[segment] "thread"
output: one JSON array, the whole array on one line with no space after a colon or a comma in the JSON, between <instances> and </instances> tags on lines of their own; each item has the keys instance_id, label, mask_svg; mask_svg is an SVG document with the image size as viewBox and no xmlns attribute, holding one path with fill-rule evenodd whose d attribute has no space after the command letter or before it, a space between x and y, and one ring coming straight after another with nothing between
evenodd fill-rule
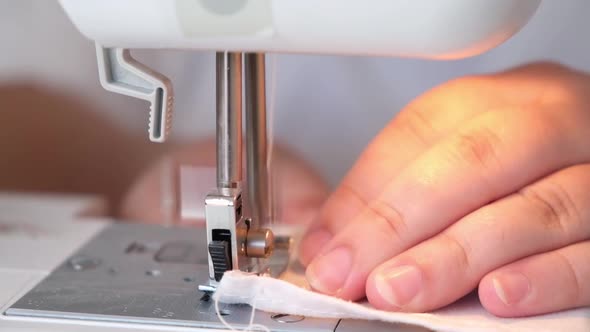
<instances>
[{"instance_id":1,"label":"thread","mask_svg":"<svg viewBox=\"0 0 590 332\"><path fill-rule=\"evenodd\" d=\"M252 310L250 316L249 323L242 331L247 332L253 332L257 331L272 332L269 328L264 325L260 324L254 324L254 320L256 308L256 302L255 300L251 306ZM216 314L221 323L228 329L232 331L239 331L241 330L235 328L228 323L223 316L219 308L219 297L215 295L214 300L214 305Z\"/></svg>"}]
</instances>

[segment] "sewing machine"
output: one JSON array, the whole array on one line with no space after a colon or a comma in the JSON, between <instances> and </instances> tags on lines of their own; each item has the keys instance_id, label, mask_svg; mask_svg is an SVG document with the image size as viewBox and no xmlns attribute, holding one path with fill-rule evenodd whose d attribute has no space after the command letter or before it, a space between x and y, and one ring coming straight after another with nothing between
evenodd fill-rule
<instances>
[{"instance_id":1,"label":"sewing machine","mask_svg":"<svg viewBox=\"0 0 590 332\"><path fill-rule=\"evenodd\" d=\"M60 0L61 5L81 33L95 42L100 82L106 90L149 101L149 139L161 143L169 136L174 100L172 84L167 78L133 59L129 49L146 48L181 49L216 52L217 188L204 200L206 225L203 229L183 229L124 224L113 224L97 221L76 226L84 240L65 247L63 262L46 268L52 272L44 278L38 276L19 286L25 287L4 310L5 322L42 320L46 331L51 324L81 324L86 326L135 327L150 323L152 329L222 328L209 298L225 271L236 269L257 273L280 274L288 261L289 235L273 233L274 215L268 157L265 82L265 52L284 52L413 57L445 60L464 58L482 53L505 41L524 26L540 4L540 0L441 0L437 1L397 0L362 1L358 0L188 0L104 0L98 1ZM388 329L397 328L377 323L304 318L257 313L257 322L275 330L345 331L359 328ZM242 306L225 306L220 313L237 326L245 326L249 317L249 308ZM398 331L423 331L417 327L397 326ZM246 177L242 175L243 145L245 149ZM65 220L77 219L70 215Z\"/></svg>"}]
</instances>

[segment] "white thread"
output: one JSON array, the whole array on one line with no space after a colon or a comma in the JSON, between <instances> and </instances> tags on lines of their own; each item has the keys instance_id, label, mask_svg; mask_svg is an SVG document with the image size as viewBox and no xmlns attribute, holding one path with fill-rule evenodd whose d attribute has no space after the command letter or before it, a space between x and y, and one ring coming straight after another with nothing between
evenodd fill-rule
<instances>
[{"instance_id":1,"label":"white thread","mask_svg":"<svg viewBox=\"0 0 590 332\"><path fill-rule=\"evenodd\" d=\"M254 319L256 308L256 301L254 301L251 306L252 309L251 312L249 323L242 331L247 332L262 331L267 332L271 332L269 328L261 324L254 324ZM227 328L232 331L240 331L229 324L223 317L219 308L219 297L214 297L214 301L215 311L221 323Z\"/></svg>"}]
</instances>

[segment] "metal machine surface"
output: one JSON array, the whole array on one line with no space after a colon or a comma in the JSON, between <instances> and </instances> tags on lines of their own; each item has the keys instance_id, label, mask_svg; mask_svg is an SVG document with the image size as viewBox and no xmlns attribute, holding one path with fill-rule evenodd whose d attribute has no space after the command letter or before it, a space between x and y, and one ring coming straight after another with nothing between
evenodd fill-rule
<instances>
[{"instance_id":1,"label":"metal machine surface","mask_svg":"<svg viewBox=\"0 0 590 332\"><path fill-rule=\"evenodd\" d=\"M214 304L208 294L198 290L198 281L208 278L207 242L202 230L131 224L112 224L99 233L80 249L56 268L53 272L7 310L6 315L15 316L123 323L145 324L212 329L224 328L217 315ZM428 331L422 328L373 322L329 319L320 319L256 312L254 318L255 323L264 325L273 331L346 331L362 328L377 329L381 326L391 331ZM219 312L234 328L244 328L248 326L252 311L249 305L229 305L219 304ZM284 261L283 253L278 252L275 256L279 262Z\"/></svg>"}]
</instances>

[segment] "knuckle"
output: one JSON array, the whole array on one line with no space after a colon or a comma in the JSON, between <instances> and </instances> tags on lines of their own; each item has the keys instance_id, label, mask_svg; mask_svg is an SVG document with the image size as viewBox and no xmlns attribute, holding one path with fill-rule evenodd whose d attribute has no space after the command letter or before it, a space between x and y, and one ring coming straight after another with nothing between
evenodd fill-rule
<instances>
[{"instance_id":1,"label":"knuckle","mask_svg":"<svg viewBox=\"0 0 590 332\"><path fill-rule=\"evenodd\" d=\"M484 170L500 166L499 165L499 149L501 145L501 140L497 134L490 129L486 128L482 128L474 132L459 134L452 148L451 155L461 161L466 162L470 165Z\"/></svg>"},{"instance_id":2,"label":"knuckle","mask_svg":"<svg viewBox=\"0 0 590 332\"><path fill-rule=\"evenodd\" d=\"M442 242L441 248L444 248L448 251L453 253L453 256L457 258L456 262L457 266L456 267L459 271L463 271L467 273L471 269L472 269L470 257L471 247L466 243L451 235L447 233L441 233L439 238Z\"/></svg>"},{"instance_id":3,"label":"knuckle","mask_svg":"<svg viewBox=\"0 0 590 332\"><path fill-rule=\"evenodd\" d=\"M519 109L519 110L511 120L515 122L516 130L520 129L532 136L539 136L553 138L559 138L563 134L560 126L559 117L554 114L549 108L542 106L543 102L538 100L537 103L525 106Z\"/></svg>"},{"instance_id":4,"label":"knuckle","mask_svg":"<svg viewBox=\"0 0 590 332\"><path fill-rule=\"evenodd\" d=\"M581 222L580 213L574 201L567 190L559 184L549 180L541 186L539 185L526 187L518 193L531 204L539 212L541 217L538 221L542 222L547 229L559 230L567 235L571 235L576 227L571 227L575 224Z\"/></svg>"},{"instance_id":5,"label":"knuckle","mask_svg":"<svg viewBox=\"0 0 590 332\"><path fill-rule=\"evenodd\" d=\"M412 136L416 138L420 142L426 146L431 145L431 140L427 138L436 136L437 130L429 117L422 113L419 109L415 108L411 108L404 112L399 115L399 120L402 125L401 127Z\"/></svg>"},{"instance_id":6,"label":"knuckle","mask_svg":"<svg viewBox=\"0 0 590 332\"><path fill-rule=\"evenodd\" d=\"M339 188L338 194L342 195L341 200L346 202L349 204L356 204L360 206L367 206L367 198L358 190L352 185L344 181Z\"/></svg>"},{"instance_id":7,"label":"knuckle","mask_svg":"<svg viewBox=\"0 0 590 332\"><path fill-rule=\"evenodd\" d=\"M573 108L568 107L571 102L579 99L580 87L577 83L571 80L562 81L556 81L548 83L546 88L538 100L538 104L545 105L559 105L560 115L563 115L563 112L571 112Z\"/></svg>"},{"instance_id":8,"label":"knuckle","mask_svg":"<svg viewBox=\"0 0 590 332\"><path fill-rule=\"evenodd\" d=\"M533 80L537 83L540 83L547 90L564 84L569 86L573 78L580 75L570 68L556 62L544 61L540 61L527 64L516 67L495 75L506 77L513 77L521 81L526 81Z\"/></svg>"},{"instance_id":9,"label":"knuckle","mask_svg":"<svg viewBox=\"0 0 590 332\"><path fill-rule=\"evenodd\" d=\"M366 198L352 185L344 181L343 181L336 191L330 197L326 199L322 206L319 210L320 218L330 229L337 229L346 223L346 219L342 218L342 213L339 211L346 210L350 207L357 207L360 209L364 208L367 204Z\"/></svg>"},{"instance_id":10,"label":"knuckle","mask_svg":"<svg viewBox=\"0 0 590 332\"><path fill-rule=\"evenodd\" d=\"M512 72L523 72L527 74L531 72L534 73L541 72L549 74L556 74L569 71L569 68L559 63L553 61L543 60L538 61L522 65L513 69L512 68Z\"/></svg>"},{"instance_id":11,"label":"knuckle","mask_svg":"<svg viewBox=\"0 0 590 332\"><path fill-rule=\"evenodd\" d=\"M392 205L380 200L376 200L367 205L368 210L372 216L371 220L373 220L375 226L382 230L383 233L387 235L388 238L393 238L396 240L401 240L404 233L407 228L404 220L401 215Z\"/></svg>"},{"instance_id":12,"label":"knuckle","mask_svg":"<svg viewBox=\"0 0 590 332\"><path fill-rule=\"evenodd\" d=\"M570 282L564 283L572 286L568 289L572 292L569 297L572 301L573 304L578 304L582 302L582 297L584 293L584 288L582 284L582 276L580 276L578 270L568 256L563 253L559 251L554 251L556 257L563 263L562 265L564 268L560 270L565 274L569 281Z\"/></svg>"},{"instance_id":13,"label":"knuckle","mask_svg":"<svg viewBox=\"0 0 590 332\"><path fill-rule=\"evenodd\" d=\"M572 131L569 123L576 117L567 116L563 113L570 111L559 107L547 107L540 105L544 102L538 101L538 104L533 104L521 107L513 114L507 113L505 121L511 121L510 130L513 134L509 136L514 137L512 141L515 145L520 146L526 145L527 151L524 156L530 156L529 158L545 155L550 156L560 153L569 152L563 145L572 145L571 136L568 131Z\"/></svg>"}]
</instances>

